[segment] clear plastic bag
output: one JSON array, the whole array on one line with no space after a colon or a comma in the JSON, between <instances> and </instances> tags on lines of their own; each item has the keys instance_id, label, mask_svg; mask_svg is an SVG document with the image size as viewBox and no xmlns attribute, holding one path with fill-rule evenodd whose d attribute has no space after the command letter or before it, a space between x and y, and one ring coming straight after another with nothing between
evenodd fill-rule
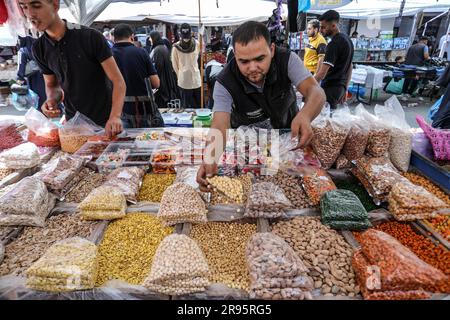
<instances>
[{"instance_id":1,"label":"clear plastic bag","mask_svg":"<svg viewBox=\"0 0 450 320\"><path fill-rule=\"evenodd\" d=\"M110 220L123 217L126 213L126 198L120 189L107 186L102 186L96 189L95 189L79 204L79 208L81 211L81 217L86 220Z\"/></svg>"},{"instance_id":2,"label":"clear plastic bag","mask_svg":"<svg viewBox=\"0 0 450 320\"><path fill-rule=\"evenodd\" d=\"M391 127L391 133L389 147L389 156L391 161L396 168L402 172L406 172L408 171L412 148L412 134L410 130L411 129L406 120L404 111L398 100L395 96L393 96L387 100L383 106L379 105L376 105L374 111L376 116L378 116L383 122L387 126Z\"/></svg>"},{"instance_id":3,"label":"clear plastic bag","mask_svg":"<svg viewBox=\"0 0 450 320\"><path fill-rule=\"evenodd\" d=\"M14 122L12 121L7 120L5 121L0 121L0 151L7 149L13 148L23 143L24 143L23 137L20 135L18 131Z\"/></svg>"},{"instance_id":4,"label":"clear plastic bag","mask_svg":"<svg viewBox=\"0 0 450 320\"><path fill-rule=\"evenodd\" d=\"M420 259L394 238L383 232L374 229L370 229L360 234L358 239L362 247L361 252L364 257L375 272L373 276L379 285L367 286L367 282L360 284L362 290L373 291L403 291L434 291L435 288L448 281L448 277L439 270L431 266ZM361 272L361 268L355 268L357 274Z\"/></svg>"},{"instance_id":5,"label":"clear plastic bag","mask_svg":"<svg viewBox=\"0 0 450 320\"><path fill-rule=\"evenodd\" d=\"M324 194L320 200L320 204L322 216L322 223L329 226L340 227L339 229L352 230L363 230L372 226L369 221L367 212L358 197L352 192L348 190L333 190Z\"/></svg>"},{"instance_id":6,"label":"clear plastic bag","mask_svg":"<svg viewBox=\"0 0 450 320\"><path fill-rule=\"evenodd\" d=\"M343 147L350 129L348 122L343 118L345 117L338 116L331 118L325 114L321 115L312 122L312 126L314 135L311 143L315 153L319 159L321 164L324 169L329 169L334 164L340 153Z\"/></svg>"},{"instance_id":7,"label":"clear plastic bag","mask_svg":"<svg viewBox=\"0 0 450 320\"><path fill-rule=\"evenodd\" d=\"M244 216L254 218L277 218L285 216L285 211L293 206L292 205L285 195L282 189L276 185L270 182L261 182L253 184L247 203L246 210Z\"/></svg>"},{"instance_id":8,"label":"clear plastic bag","mask_svg":"<svg viewBox=\"0 0 450 320\"><path fill-rule=\"evenodd\" d=\"M145 170L141 168L137 167L123 167L114 170L106 177L106 181L104 184L104 186L114 187L119 189L125 196L127 200L132 203L137 203L137 196L139 192L145 172Z\"/></svg>"},{"instance_id":9,"label":"clear plastic bag","mask_svg":"<svg viewBox=\"0 0 450 320\"><path fill-rule=\"evenodd\" d=\"M197 190L199 189L199 186L196 180L197 174L198 171L200 167L198 166L181 166L176 168L177 173L176 176L175 182L177 183L179 182L187 184Z\"/></svg>"},{"instance_id":10,"label":"clear plastic bag","mask_svg":"<svg viewBox=\"0 0 450 320\"><path fill-rule=\"evenodd\" d=\"M70 153L74 153L84 145L88 140L92 136L101 134L103 129L97 125L90 119L82 114L77 112L73 118L66 122L64 126L59 129L59 133L61 145L61 149L66 152Z\"/></svg>"},{"instance_id":11,"label":"clear plastic bag","mask_svg":"<svg viewBox=\"0 0 450 320\"><path fill-rule=\"evenodd\" d=\"M310 146L303 148L295 149L298 144L298 137L292 138L290 133L281 134L277 142L272 138L271 145L272 167L276 169L279 168L286 171L293 168L301 168L307 166L320 167L321 163L311 147Z\"/></svg>"},{"instance_id":12,"label":"clear plastic bag","mask_svg":"<svg viewBox=\"0 0 450 320\"><path fill-rule=\"evenodd\" d=\"M212 186L212 193L213 203L219 203L216 198L219 196L223 202L227 203L236 204L240 204L244 203L244 189L242 183L239 179L225 176L216 176L211 178L207 178L208 183Z\"/></svg>"},{"instance_id":13,"label":"clear plastic bag","mask_svg":"<svg viewBox=\"0 0 450 320\"><path fill-rule=\"evenodd\" d=\"M28 141L33 143L38 146L47 147L55 147L60 146L58 126L51 121L40 112L33 108L30 108L24 116L25 120L24 124L26 125L29 130L28 135Z\"/></svg>"},{"instance_id":14,"label":"clear plastic bag","mask_svg":"<svg viewBox=\"0 0 450 320\"><path fill-rule=\"evenodd\" d=\"M314 286L313 281L307 274L308 270L293 249L281 238L271 233L257 233L252 236L247 243L246 252L247 265L250 273L250 298L261 299L285 299L289 300L312 299L311 292Z\"/></svg>"},{"instance_id":15,"label":"clear plastic bag","mask_svg":"<svg viewBox=\"0 0 450 320\"><path fill-rule=\"evenodd\" d=\"M27 142L5 151L0 154L0 167L8 169L24 169L31 168L37 166L40 162L40 158L39 154L38 149L35 144Z\"/></svg>"},{"instance_id":16,"label":"clear plastic bag","mask_svg":"<svg viewBox=\"0 0 450 320\"><path fill-rule=\"evenodd\" d=\"M302 185L311 202L312 205L315 206L319 205L321 196L329 191L337 189L335 185L331 178L325 170L316 168L310 168L302 174Z\"/></svg>"},{"instance_id":17,"label":"clear plastic bag","mask_svg":"<svg viewBox=\"0 0 450 320\"><path fill-rule=\"evenodd\" d=\"M157 250L154 257L150 273L143 283L144 286L157 292L170 295L181 295L204 291L210 283L208 277L210 273L207 261L204 254L196 242L196 241L185 235L173 234L164 238Z\"/></svg>"},{"instance_id":18,"label":"clear plastic bag","mask_svg":"<svg viewBox=\"0 0 450 320\"><path fill-rule=\"evenodd\" d=\"M176 183L166 189L162 197L160 207L158 213L158 217L164 222L165 226L171 226L180 223L190 222L195 223L202 223L207 222L207 213L208 211L204 202L198 193L189 185L181 183Z\"/></svg>"},{"instance_id":19,"label":"clear plastic bag","mask_svg":"<svg viewBox=\"0 0 450 320\"><path fill-rule=\"evenodd\" d=\"M59 292L62 291L70 291L92 289L95 284L98 266L97 257L97 246L93 243L85 239L78 237L74 237L57 242L51 246L41 258L26 271L27 279L27 287L35 290Z\"/></svg>"},{"instance_id":20,"label":"clear plastic bag","mask_svg":"<svg viewBox=\"0 0 450 320\"><path fill-rule=\"evenodd\" d=\"M63 196L63 189L71 182L75 179L77 175L85 164L85 159L77 156L68 155L64 155L48 164L48 167L44 170L47 172L42 178L43 181L52 192L59 196Z\"/></svg>"},{"instance_id":21,"label":"clear plastic bag","mask_svg":"<svg viewBox=\"0 0 450 320\"><path fill-rule=\"evenodd\" d=\"M422 187L414 184L408 181L401 181L393 186L389 195L389 210L396 219L402 221L421 219L435 218L439 216L440 213L450 213L450 206Z\"/></svg>"}]
</instances>

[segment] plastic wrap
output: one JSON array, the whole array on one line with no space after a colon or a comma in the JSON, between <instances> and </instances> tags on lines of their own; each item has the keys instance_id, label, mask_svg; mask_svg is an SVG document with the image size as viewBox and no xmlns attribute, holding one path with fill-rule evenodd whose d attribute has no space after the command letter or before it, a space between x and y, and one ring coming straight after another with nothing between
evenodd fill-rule
<instances>
[{"instance_id":1,"label":"plastic wrap","mask_svg":"<svg viewBox=\"0 0 450 320\"><path fill-rule=\"evenodd\" d=\"M97 134L104 129L95 124L92 120L82 114L77 112L74 117L67 121L63 127L59 128L59 133L61 145L61 149L66 152L70 153L74 153L79 149L87 142L89 137Z\"/></svg>"},{"instance_id":2,"label":"plastic wrap","mask_svg":"<svg viewBox=\"0 0 450 320\"><path fill-rule=\"evenodd\" d=\"M303 187L311 202L313 206L319 205L321 196L329 191L337 189L335 185L331 178L325 170L315 168L311 168L303 174L302 183Z\"/></svg>"},{"instance_id":3,"label":"plastic wrap","mask_svg":"<svg viewBox=\"0 0 450 320\"><path fill-rule=\"evenodd\" d=\"M8 169L25 169L34 167L40 163L40 158L39 154L38 149L35 144L27 142L29 143L24 143L8 150L4 151L0 154L0 167Z\"/></svg>"},{"instance_id":4,"label":"plastic wrap","mask_svg":"<svg viewBox=\"0 0 450 320\"><path fill-rule=\"evenodd\" d=\"M0 121L0 151L7 149L13 148L23 143L24 143L23 137L20 135L18 131L14 122L6 120L7 121Z\"/></svg>"},{"instance_id":5,"label":"plastic wrap","mask_svg":"<svg viewBox=\"0 0 450 320\"><path fill-rule=\"evenodd\" d=\"M333 228L348 230L363 230L372 226L369 221L367 212L358 198L353 192L346 190L333 190L324 194L320 200L320 204L322 216L322 223Z\"/></svg>"},{"instance_id":6,"label":"plastic wrap","mask_svg":"<svg viewBox=\"0 0 450 320\"><path fill-rule=\"evenodd\" d=\"M59 196L63 196L63 189L71 182L76 179L76 175L77 176L84 165L85 161L84 159L77 156L65 155L48 164L48 168L44 171L48 172L42 178L43 182L48 186L49 190L53 192Z\"/></svg>"},{"instance_id":7,"label":"plastic wrap","mask_svg":"<svg viewBox=\"0 0 450 320\"><path fill-rule=\"evenodd\" d=\"M270 182L261 182L253 184L251 189L244 216L254 218L277 218L286 216L284 211L292 207L291 203L286 197L282 189L276 185Z\"/></svg>"},{"instance_id":8,"label":"plastic wrap","mask_svg":"<svg viewBox=\"0 0 450 320\"><path fill-rule=\"evenodd\" d=\"M404 181L397 183L393 186L389 195L389 210L396 219L401 221L433 218L438 217L440 213L450 213L450 206L422 187L414 184L408 181Z\"/></svg>"},{"instance_id":9,"label":"plastic wrap","mask_svg":"<svg viewBox=\"0 0 450 320\"><path fill-rule=\"evenodd\" d=\"M355 111L355 115L363 119L369 124L369 136L367 145L366 149L366 153L374 157L380 157L388 155L390 140L390 129L385 125L381 119L371 114L361 104L356 107Z\"/></svg>"},{"instance_id":10,"label":"plastic wrap","mask_svg":"<svg viewBox=\"0 0 450 320\"><path fill-rule=\"evenodd\" d=\"M253 235L247 243L246 252L247 265L250 273L250 298L259 299L276 299L295 300L312 299L311 292L314 286L313 280L307 274L308 270L293 249L281 238L271 233L258 233Z\"/></svg>"},{"instance_id":11,"label":"plastic wrap","mask_svg":"<svg viewBox=\"0 0 450 320\"><path fill-rule=\"evenodd\" d=\"M78 237L74 237L57 242L51 246L41 258L26 271L27 279L27 287L37 290L48 291L68 291L92 289L95 284L97 269L97 248L95 244L85 239Z\"/></svg>"},{"instance_id":12,"label":"plastic wrap","mask_svg":"<svg viewBox=\"0 0 450 320\"><path fill-rule=\"evenodd\" d=\"M425 122L425 121L420 115L416 116L416 120L419 125L423 130L428 138L432 146L435 160L450 160L450 129L439 129L433 128Z\"/></svg>"},{"instance_id":13,"label":"plastic wrap","mask_svg":"<svg viewBox=\"0 0 450 320\"><path fill-rule=\"evenodd\" d=\"M295 149L298 144L298 137L292 138L290 133L286 133L281 135L280 136L278 142L272 141L271 148L272 161L272 166L276 168L278 167L286 171L292 170L293 168L300 169L306 166L320 167L321 163L311 147L307 147L303 148ZM278 154L278 157L275 155Z\"/></svg>"},{"instance_id":14,"label":"plastic wrap","mask_svg":"<svg viewBox=\"0 0 450 320\"><path fill-rule=\"evenodd\" d=\"M148 288L157 292L172 295L179 295L188 294L205 290L205 287L209 285L208 277L210 272L205 256L196 241L185 235L173 234L164 238L157 250L155 254L150 272L143 285Z\"/></svg>"},{"instance_id":15,"label":"plastic wrap","mask_svg":"<svg viewBox=\"0 0 450 320\"><path fill-rule=\"evenodd\" d=\"M199 186L196 180L197 174L200 167L198 166L181 166L177 168L176 169L176 173L177 171L175 182L179 183L178 182L187 184L197 190L199 189Z\"/></svg>"},{"instance_id":16,"label":"plastic wrap","mask_svg":"<svg viewBox=\"0 0 450 320\"><path fill-rule=\"evenodd\" d=\"M116 169L109 174L106 178L106 183L105 181L104 186L114 187L119 189L125 196L127 200L132 203L137 203L137 196L139 192L145 172L142 168L136 167L124 167Z\"/></svg>"},{"instance_id":17,"label":"plastic wrap","mask_svg":"<svg viewBox=\"0 0 450 320\"><path fill-rule=\"evenodd\" d=\"M40 112L33 108L32 108L27 111L24 117L25 117L25 124L29 130L28 135L28 141L33 143L38 146L49 147L55 147L60 146L58 127L51 121Z\"/></svg>"},{"instance_id":18,"label":"plastic wrap","mask_svg":"<svg viewBox=\"0 0 450 320\"><path fill-rule=\"evenodd\" d=\"M95 189L79 204L79 208L81 211L81 217L86 220L109 220L123 217L126 213L126 198L120 189L108 186L102 186L96 189Z\"/></svg>"},{"instance_id":19,"label":"plastic wrap","mask_svg":"<svg viewBox=\"0 0 450 320\"><path fill-rule=\"evenodd\" d=\"M242 182L239 179L225 176L216 176L211 178L207 178L209 185L212 186L212 203L219 203L217 197L223 198L223 202L227 203L236 204L244 204L244 190Z\"/></svg>"},{"instance_id":20,"label":"plastic wrap","mask_svg":"<svg viewBox=\"0 0 450 320\"><path fill-rule=\"evenodd\" d=\"M372 292L397 291L406 292L410 291L422 293L419 291L434 291L433 288L438 287L444 282L448 281L448 277L439 270L431 266L420 259L394 238L383 232L373 229L369 229L359 235L358 240L362 246L361 255L365 258L367 262L375 271L371 279L375 281L372 286L367 286L367 282L359 283L363 292ZM359 280L364 279L364 275L361 276L361 268L356 267L355 270L357 272ZM361 259L361 256L356 255L356 260ZM353 258L353 264L355 264L355 255Z\"/></svg>"},{"instance_id":21,"label":"plastic wrap","mask_svg":"<svg viewBox=\"0 0 450 320\"><path fill-rule=\"evenodd\" d=\"M207 211L205 203L195 189L188 185L181 183L176 183L166 189L162 197L160 207L158 213L158 217L163 221L166 226L170 226L179 223L189 222L196 223L203 223L207 221Z\"/></svg>"}]
</instances>

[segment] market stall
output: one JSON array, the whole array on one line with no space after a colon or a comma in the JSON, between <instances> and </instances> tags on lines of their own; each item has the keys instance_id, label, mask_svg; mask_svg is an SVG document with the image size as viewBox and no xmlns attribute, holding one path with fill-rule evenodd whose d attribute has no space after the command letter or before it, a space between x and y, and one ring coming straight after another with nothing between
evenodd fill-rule
<instances>
[{"instance_id":1,"label":"market stall","mask_svg":"<svg viewBox=\"0 0 450 320\"><path fill-rule=\"evenodd\" d=\"M413 136L394 100L389 100L385 106L378 106L372 115L360 105L354 112L344 109L331 114L324 112L313 122L314 138L310 149L291 151L298 141L291 139L289 130L268 130L243 127L227 132L225 151L219 160L219 175L208 180L212 192L202 194L196 182L196 173L203 160L208 128L168 127L157 129L130 129L111 141L104 138L97 128L80 117L56 130L48 123L50 130L42 130L29 122L23 137L18 130L16 138L3 147L0 158L4 170L24 170L13 184L3 183L0 189L0 299L271 299L275 300L334 299L448 299L450 270L449 233L450 196L447 189L439 187L423 174L428 172L410 160ZM39 156L38 146L56 151L56 142L63 149L48 157ZM381 269L377 279L368 274L368 265ZM367 286L367 278L380 282L380 286ZM10 136L17 126L4 127Z\"/></svg>"}]
</instances>

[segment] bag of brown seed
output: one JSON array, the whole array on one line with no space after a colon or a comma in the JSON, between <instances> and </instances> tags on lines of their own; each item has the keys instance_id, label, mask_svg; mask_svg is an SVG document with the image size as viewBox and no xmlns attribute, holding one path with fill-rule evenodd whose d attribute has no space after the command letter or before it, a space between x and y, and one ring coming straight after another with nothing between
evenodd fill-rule
<instances>
[{"instance_id":1,"label":"bag of brown seed","mask_svg":"<svg viewBox=\"0 0 450 320\"><path fill-rule=\"evenodd\" d=\"M277 218L286 216L284 211L292 207L292 203L287 198L281 188L270 182L260 182L252 185L251 191L248 199L244 217L259 218Z\"/></svg>"}]
</instances>

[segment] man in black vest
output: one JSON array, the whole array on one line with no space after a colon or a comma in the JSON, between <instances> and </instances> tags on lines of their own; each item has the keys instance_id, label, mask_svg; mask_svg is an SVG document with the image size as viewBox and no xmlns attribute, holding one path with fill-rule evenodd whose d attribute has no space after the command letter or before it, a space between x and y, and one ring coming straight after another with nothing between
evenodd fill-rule
<instances>
[{"instance_id":1,"label":"man in black vest","mask_svg":"<svg viewBox=\"0 0 450 320\"><path fill-rule=\"evenodd\" d=\"M224 143L227 129L251 125L268 128L291 128L293 137L299 136L299 147L307 146L312 136L311 121L319 114L325 102L325 94L298 56L290 51L276 46L270 42L270 35L267 27L260 23L251 21L243 24L234 31L232 44L234 49L235 56L218 76L214 89L213 97L214 101L212 128L211 132L220 133ZM217 168L216 161L212 163L204 163L198 172L197 180L202 190L207 190L207 183L205 178L216 174ZM296 96L293 86L301 93L305 100L305 106L300 110L297 105ZM214 146L213 153L215 160L223 152Z\"/></svg>"}]
</instances>

